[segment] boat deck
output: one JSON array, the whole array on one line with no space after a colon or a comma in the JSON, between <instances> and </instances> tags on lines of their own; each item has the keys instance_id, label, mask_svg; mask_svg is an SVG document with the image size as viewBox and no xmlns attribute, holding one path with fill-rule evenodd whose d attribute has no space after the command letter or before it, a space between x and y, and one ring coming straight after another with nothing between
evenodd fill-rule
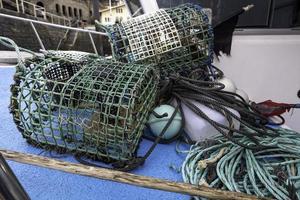
<instances>
[{"instance_id":1,"label":"boat deck","mask_svg":"<svg viewBox=\"0 0 300 200\"><path fill-rule=\"evenodd\" d=\"M25 189L29 195L34 200L57 200L62 199L83 200L81 199L90 200L100 199L103 200L121 200L134 199L145 200L162 199L166 200L183 199L189 200L189 196L168 192L148 189L107 181L62 172L18 163L9 161L9 164ZM17 129L9 112L10 85L12 84L15 68L7 66L0 65L0 112L0 148L35 154L39 154L50 157L49 153L43 151L43 149L32 147L22 138L21 134ZM179 168L184 160L186 154L177 154L175 150L175 143L168 145L158 145L143 166L131 172L133 173L176 181L182 181L181 174L170 168L171 165ZM142 155L152 143L148 141L143 140L140 146L140 150L139 154ZM76 162L72 155L68 155L60 159L71 162Z\"/></svg>"}]
</instances>

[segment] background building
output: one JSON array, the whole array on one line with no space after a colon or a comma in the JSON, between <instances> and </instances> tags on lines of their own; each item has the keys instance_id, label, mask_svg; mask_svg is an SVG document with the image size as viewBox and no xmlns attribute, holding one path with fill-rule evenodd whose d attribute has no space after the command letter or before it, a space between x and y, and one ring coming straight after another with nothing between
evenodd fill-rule
<instances>
[{"instance_id":1,"label":"background building","mask_svg":"<svg viewBox=\"0 0 300 200\"><path fill-rule=\"evenodd\" d=\"M120 0L118 1L112 1L110 6L108 1L102 1L100 4L100 21L103 25L107 25L116 23L117 22L121 22L130 18L130 15L124 2Z\"/></svg>"},{"instance_id":2,"label":"background building","mask_svg":"<svg viewBox=\"0 0 300 200\"><path fill-rule=\"evenodd\" d=\"M19 0L0 0L0 13L34 20L69 26L93 29L96 27L89 25L94 19L98 19L100 18L92 15L95 13L99 15L99 6L97 9L98 12L93 12L95 3L100 1L97 0ZM74 31L70 31L60 28L38 24L35 24L36 31L38 32L39 36L43 42L46 49L74 50L90 52L94 52L89 35L83 32ZM0 35L6 37L13 39L19 46L35 51L39 51L41 47L36 37L35 32L29 22L7 18L0 17ZM98 35L92 35L98 52L102 55L110 54L110 45L108 42L107 37ZM10 50L2 45L0 45L0 50Z\"/></svg>"},{"instance_id":3,"label":"background building","mask_svg":"<svg viewBox=\"0 0 300 200\"><path fill-rule=\"evenodd\" d=\"M92 15L91 6L92 8L91 1L89 0L50 0L52 1L46 0L26 0L32 3L45 8L46 12L48 12L56 15L63 16L69 18L82 19L80 20L90 21Z\"/></svg>"},{"instance_id":4,"label":"background building","mask_svg":"<svg viewBox=\"0 0 300 200\"><path fill-rule=\"evenodd\" d=\"M62 20L68 21L71 20L78 20L86 22L91 22L92 18L92 14L93 2L92 0L50 0L52 1L46 0L0 0L0 9L3 9L15 11L19 13L30 15L36 17L38 21L42 19L47 20L51 23L55 23L62 24ZM66 25L65 23L62 25Z\"/></svg>"}]
</instances>

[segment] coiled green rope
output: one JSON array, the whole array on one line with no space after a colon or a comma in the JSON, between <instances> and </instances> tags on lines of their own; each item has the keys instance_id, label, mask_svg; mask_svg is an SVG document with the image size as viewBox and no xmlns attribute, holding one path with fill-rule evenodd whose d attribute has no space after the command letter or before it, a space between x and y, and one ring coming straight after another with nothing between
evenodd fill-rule
<instances>
[{"instance_id":1,"label":"coiled green rope","mask_svg":"<svg viewBox=\"0 0 300 200\"><path fill-rule=\"evenodd\" d=\"M263 197L269 197L281 200L294 199L298 199L298 194L300 187L300 134L291 130L278 128L279 137L265 137L261 138L261 142L269 148L263 150L247 149L231 142L223 136L219 135L206 141L199 142L192 146L182 166L182 175L185 182L198 185L206 185L210 187L251 194ZM243 136L233 135L245 143L254 143L248 138ZM246 128L242 128L242 131L246 131ZM197 200L202 198L195 197Z\"/></svg>"}]
</instances>

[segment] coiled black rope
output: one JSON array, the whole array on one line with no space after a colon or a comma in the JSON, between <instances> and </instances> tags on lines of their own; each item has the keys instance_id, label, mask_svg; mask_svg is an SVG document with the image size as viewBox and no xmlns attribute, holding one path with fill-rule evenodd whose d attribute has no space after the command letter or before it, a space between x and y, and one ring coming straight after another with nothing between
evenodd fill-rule
<instances>
[{"instance_id":1,"label":"coiled black rope","mask_svg":"<svg viewBox=\"0 0 300 200\"><path fill-rule=\"evenodd\" d=\"M161 84L160 98L170 102L170 99L176 99L177 103L185 105L200 117L205 120L229 140L243 147L250 149L262 149L266 148L262 143L261 145L259 138L262 137L276 137L280 134L275 130L266 126L270 122L267 118L258 113L251 105L247 104L240 95L222 90L225 87L222 83L211 81L210 77L213 74L210 74L204 70L199 69L196 71L192 72L188 79L177 74L173 74ZM199 108L192 103L193 100L208 107L216 111L224 116L230 125L228 127L213 120L208 116ZM247 137L254 143L250 145L236 139L238 137L232 137L234 134L239 134ZM234 120L239 121L242 126L247 127L249 131L235 129L233 123ZM213 67L216 72L215 74L219 77L223 77L223 72L217 68ZM240 113L241 117L237 116L228 109L230 108L237 111ZM199 79L195 78L198 74ZM183 114L182 107L181 109L181 114Z\"/></svg>"}]
</instances>

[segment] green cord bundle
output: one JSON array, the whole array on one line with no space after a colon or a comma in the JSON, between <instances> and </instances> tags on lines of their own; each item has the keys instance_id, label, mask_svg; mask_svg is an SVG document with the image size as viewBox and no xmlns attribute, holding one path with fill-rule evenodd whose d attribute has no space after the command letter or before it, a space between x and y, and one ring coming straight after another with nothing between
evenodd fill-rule
<instances>
[{"instance_id":1,"label":"green cord bundle","mask_svg":"<svg viewBox=\"0 0 300 200\"><path fill-rule=\"evenodd\" d=\"M250 150L233 143L223 136L219 135L210 140L199 142L192 146L182 166L182 174L184 182L199 185L205 185L210 187L251 194L263 197L269 197L281 200L294 199L298 199L298 195L297 190L300 185L300 135L296 132L291 130L279 128L278 131L281 134L277 137L267 137L261 138L260 142L269 148L262 150ZM251 140L244 136L233 136L245 142L251 143ZM201 199L199 196L194 198Z\"/></svg>"}]
</instances>

